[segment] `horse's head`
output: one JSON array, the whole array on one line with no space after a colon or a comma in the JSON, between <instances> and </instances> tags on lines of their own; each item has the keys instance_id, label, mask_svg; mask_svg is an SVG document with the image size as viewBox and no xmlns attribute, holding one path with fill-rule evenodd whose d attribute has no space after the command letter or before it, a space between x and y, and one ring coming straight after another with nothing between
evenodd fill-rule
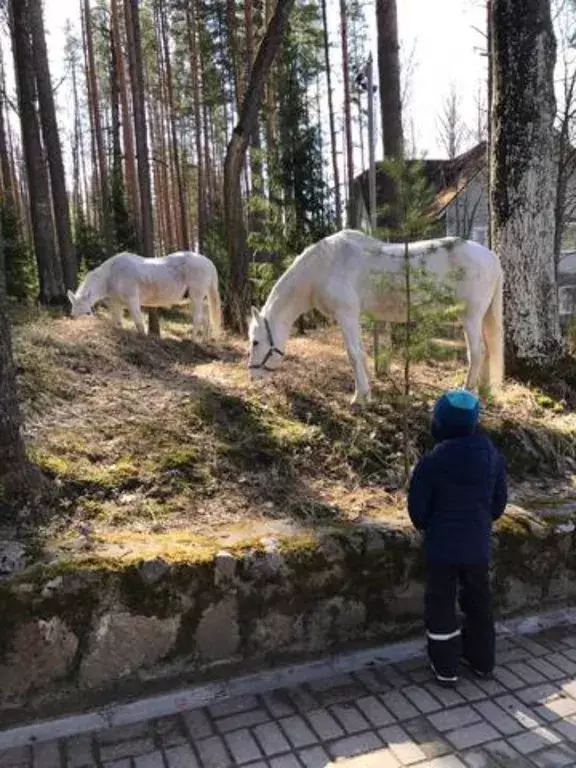
<instances>
[{"instance_id":1,"label":"horse's head","mask_svg":"<svg viewBox=\"0 0 576 768\"><path fill-rule=\"evenodd\" d=\"M275 338L269 320L254 307L252 307L249 328L249 360L248 365L253 379L261 379L274 372L278 369L284 352L275 345L279 340Z\"/></svg>"},{"instance_id":2,"label":"horse's head","mask_svg":"<svg viewBox=\"0 0 576 768\"><path fill-rule=\"evenodd\" d=\"M71 290L67 290L67 296L71 305L71 316L74 317L91 314L92 312L92 302L89 295L78 292L78 294L74 294Z\"/></svg>"}]
</instances>

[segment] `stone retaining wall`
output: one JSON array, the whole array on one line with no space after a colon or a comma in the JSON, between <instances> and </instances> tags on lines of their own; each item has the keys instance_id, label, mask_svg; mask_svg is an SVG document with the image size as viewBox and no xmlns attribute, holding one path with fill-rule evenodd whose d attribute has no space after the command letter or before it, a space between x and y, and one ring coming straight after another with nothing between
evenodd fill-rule
<instances>
[{"instance_id":1,"label":"stone retaining wall","mask_svg":"<svg viewBox=\"0 0 576 768\"><path fill-rule=\"evenodd\" d=\"M321 655L357 642L373 644L384 643L421 632L424 569L418 535L402 529L369 524L327 529L291 542L264 540L258 548L234 554L222 551L202 562L167 562L161 559L122 566L31 567L0 581L0 706L5 712L48 702L55 703L96 692L117 696L123 683L137 682L141 688L152 681L178 678L190 685L195 676L221 673L223 665L264 664L272 660ZM511 516L495 536L493 586L499 617L539 611L571 602L576 595L576 570L573 523L541 522L525 516Z\"/></svg>"}]
</instances>

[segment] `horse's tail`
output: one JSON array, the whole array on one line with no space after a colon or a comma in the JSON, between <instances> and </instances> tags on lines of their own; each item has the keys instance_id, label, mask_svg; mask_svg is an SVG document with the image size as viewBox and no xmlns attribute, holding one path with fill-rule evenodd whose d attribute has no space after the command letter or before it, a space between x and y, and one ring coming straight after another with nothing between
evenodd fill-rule
<instances>
[{"instance_id":1,"label":"horse's tail","mask_svg":"<svg viewBox=\"0 0 576 768\"><path fill-rule=\"evenodd\" d=\"M499 264L499 272L491 302L483 320L483 334L486 347L487 363L487 375L488 383L491 389L497 390L502 386L504 378L504 339L503 316L503 277L502 270Z\"/></svg>"},{"instance_id":2,"label":"horse's tail","mask_svg":"<svg viewBox=\"0 0 576 768\"><path fill-rule=\"evenodd\" d=\"M209 285L207 294L210 323L213 336L217 338L220 335L222 326L222 317L221 302L219 290L219 284L218 273L215 267L214 268L212 278Z\"/></svg>"}]
</instances>

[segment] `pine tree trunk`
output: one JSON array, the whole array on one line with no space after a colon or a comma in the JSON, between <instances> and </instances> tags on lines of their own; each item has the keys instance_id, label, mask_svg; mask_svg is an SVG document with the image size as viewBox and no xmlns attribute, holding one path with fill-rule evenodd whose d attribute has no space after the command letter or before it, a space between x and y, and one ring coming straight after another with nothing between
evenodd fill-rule
<instances>
[{"instance_id":1,"label":"pine tree trunk","mask_svg":"<svg viewBox=\"0 0 576 768\"><path fill-rule=\"evenodd\" d=\"M226 0L226 18L228 49L226 53L230 58L230 64L233 72L234 92L236 104L236 109L238 113L244 96L244 83L240 68L238 49L236 13L236 4L235 0Z\"/></svg>"},{"instance_id":2,"label":"pine tree trunk","mask_svg":"<svg viewBox=\"0 0 576 768\"><path fill-rule=\"evenodd\" d=\"M348 28L346 0L340 0L340 24L342 55L342 68L343 74L344 96L345 133L346 143L346 157L348 188L348 223L350 221L352 201L352 190L354 177L353 146L350 85L349 68L348 41Z\"/></svg>"},{"instance_id":3,"label":"pine tree trunk","mask_svg":"<svg viewBox=\"0 0 576 768\"><path fill-rule=\"evenodd\" d=\"M140 202L140 219L142 236L141 243L142 255L146 258L152 258L154 254L154 241L153 218L150 172L147 137L143 66L139 14L139 0L125 0L125 11L134 111L135 134L138 162L138 171ZM160 336L158 310L149 308L149 335Z\"/></svg>"},{"instance_id":4,"label":"pine tree trunk","mask_svg":"<svg viewBox=\"0 0 576 768\"><path fill-rule=\"evenodd\" d=\"M492 242L500 257L504 271L504 313L506 361L509 373L528 374L537 370L549 369L562 355L554 261L554 216L556 173L554 158L554 131L555 106L554 84L555 44L549 0L492 0L493 74L491 195L493 220Z\"/></svg>"},{"instance_id":5,"label":"pine tree trunk","mask_svg":"<svg viewBox=\"0 0 576 768\"><path fill-rule=\"evenodd\" d=\"M95 61L90 4L89 0L84 0L84 11L87 59L88 65L88 76L90 84L90 95L91 109L93 114L94 134L96 147L98 168L98 176L100 184L100 200L103 232L106 255L111 257L113 250L112 221L111 222L107 159L103 136L99 94Z\"/></svg>"},{"instance_id":6,"label":"pine tree trunk","mask_svg":"<svg viewBox=\"0 0 576 768\"><path fill-rule=\"evenodd\" d=\"M158 99L157 105L158 117L157 122L156 151L158 170L158 174L161 181L163 193L161 198L164 216L167 249L171 252L175 249L177 241L176 234L175 216L176 212L173 209L171 197L171 180L170 169L172 160L170 152L166 145L165 134L165 114L164 105L162 99Z\"/></svg>"},{"instance_id":7,"label":"pine tree trunk","mask_svg":"<svg viewBox=\"0 0 576 768\"><path fill-rule=\"evenodd\" d=\"M182 174L182 170L177 131L172 71L169 47L169 35L163 3L160 8L161 36L164 55L164 61L168 102L168 113L172 146L173 167L176 185L178 209L180 222L177 241L179 250L188 250L190 245L189 240L187 215L186 196Z\"/></svg>"},{"instance_id":8,"label":"pine tree trunk","mask_svg":"<svg viewBox=\"0 0 576 768\"><path fill-rule=\"evenodd\" d=\"M385 158L400 158L403 154L404 145L403 138L399 49L397 13L397 5L396 0L377 0L376 6L378 41L378 59L380 90L381 118L384 154Z\"/></svg>"},{"instance_id":9,"label":"pine tree trunk","mask_svg":"<svg viewBox=\"0 0 576 768\"><path fill-rule=\"evenodd\" d=\"M11 475L11 483L20 472L22 468L27 468L27 463L24 443L21 433L21 416L18 402L15 369L12 353L11 337L4 292L0 290L0 483L0 500L4 495L6 476Z\"/></svg>"},{"instance_id":10,"label":"pine tree trunk","mask_svg":"<svg viewBox=\"0 0 576 768\"><path fill-rule=\"evenodd\" d=\"M90 158L91 172L89 176L84 166L86 217L86 221L96 227L101 226L101 213L97 214L94 208L94 191L101 189L98 167L95 132L96 131L93 111L91 107L93 100L89 70L87 47L86 24L84 13L82 9L81 14L81 20L82 38L84 57L84 74L86 86L86 91L88 103L88 113L90 129ZM81 157L84 157L83 152Z\"/></svg>"},{"instance_id":11,"label":"pine tree trunk","mask_svg":"<svg viewBox=\"0 0 576 768\"><path fill-rule=\"evenodd\" d=\"M336 218L336 223L339 231L343 225L341 196L340 185L340 178L337 154L337 146L335 116L333 102L332 77L330 59L330 50L327 11L327 0L321 0L322 10L324 51L326 74L328 97L329 119L331 142L331 150L333 177L335 194Z\"/></svg>"},{"instance_id":12,"label":"pine tree trunk","mask_svg":"<svg viewBox=\"0 0 576 768\"><path fill-rule=\"evenodd\" d=\"M40 287L39 301L44 304L57 304L64 305L66 300L61 264L56 252L52 216L52 207L46 166L44 160L35 103L35 88L34 65L29 20L26 0L11 0L10 6L13 47L22 134L22 140L28 179L31 221Z\"/></svg>"},{"instance_id":13,"label":"pine tree trunk","mask_svg":"<svg viewBox=\"0 0 576 768\"><path fill-rule=\"evenodd\" d=\"M42 7L40 0L28 0L28 4L31 27L33 54L42 129L50 173L51 188L56 232L63 275L66 288L75 291L77 286L77 265L71 235L69 202L66 186L64 167L48 58L44 27Z\"/></svg>"},{"instance_id":14,"label":"pine tree trunk","mask_svg":"<svg viewBox=\"0 0 576 768\"><path fill-rule=\"evenodd\" d=\"M127 239L129 235L128 216L128 207L125 192L121 138L120 97L120 85L118 71L118 57L112 27L110 33L110 115L112 142L112 171L111 190L112 210L116 247L123 250L127 248Z\"/></svg>"},{"instance_id":15,"label":"pine tree trunk","mask_svg":"<svg viewBox=\"0 0 576 768\"><path fill-rule=\"evenodd\" d=\"M14 203L16 215L21 224L27 242L29 243L33 240L29 213L30 211L30 206L24 206L23 202L22 191L23 174L19 172L23 164L17 161L14 149L14 143L12 133L12 129L7 109L5 115L8 137L8 147L10 163L10 171L13 182Z\"/></svg>"},{"instance_id":16,"label":"pine tree trunk","mask_svg":"<svg viewBox=\"0 0 576 768\"><path fill-rule=\"evenodd\" d=\"M2 91L0 95L0 171L2 183L2 196L1 200L3 218L4 222L8 218L14 218L15 214L13 188L4 117L5 113L4 108L5 83L3 61L2 63L2 76L1 81ZM0 242L0 292L6 293L7 282L6 271L6 256L5 249Z\"/></svg>"},{"instance_id":17,"label":"pine tree trunk","mask_svg":"<svg viewBox=\"0 0 576 768\"><path fill-rule=\"evenodd\" d=\"M128 193L129 210L133 219L138 220L139 204L134 144L130 113L129 92L121 40L120 14L118 8L118 0L111 0L111 29L113 38L122 116L121 120L124 149L124 154L126 185Z\"/></svg>"},{"instance_id":18,"label":"pine tree trunk","mask_svg":"<svg viewBox=\"0 0 576 768\"><path fill-rule=\"evenodd\" d=\"M227 150L224 169L224 212L227 231L230 272L229 289L226 298L225 310L227 321L233 329L243 333L246 329L246 318L248 314L250 301L250 284L248 278L249 259L246 247L246 240L240 182L241 173L248 145L256 124L267 77L281 42L295 0L278 0L275 11L268 26L257 55L240 112L239 121L235 128Z\"/></svg>"},{"instance_id":19,"label":"pine tree trunk","mask_svg":"<svg viewBox=\"0 0 576 768\"><path fill-rule=\"evenodd\" d=\"M0 289L0 507L5 512L7 504L16 510L23 502L34 501L37 494L45 489L44 479L40 472L28 461L21 429L22 419L18 399L16 375L11 342L11 334L4 291ZM0 230L0 252L4 249L3 235ZM3 263L4 257L0 256Z\"/></svg>"},{"instance_id":20,"label":"pine tree trunk","mask_svg":"<svg viewBox=\"0 0 576 768\"><path fill-rule=\"evenodd\" d=\"M194 119L195 127L195 143L197 170L197 224L198 246L199 251L203 253L206 226L205 187L205 175L202 142L202 114L199 79L199 61L198 50L199 44L196 21L196 5L191 3L187 8L186 18L187 22L187 33L193 94Z\"/></svg>"},{"instance_id":21,"label":"pine tree trunk","mask_svg":"<svg viewBox=\"0 0 576 768\"><path fill-rule=\"evenodd\" d=\"M269 200L271 203L273 199L273 181L277 171L277 159L276 122L275 118L276 110L276 98L274 78L274 71L272 67L267 78L265 91L266 107L266 117L265 132L267 156L267 168ZM275 0L264 0L265 20L266 27L268 26L273 15L276 5Z\"/></svg>"},{"instance_id":22,"label":"pine tree trunk","mask_svg":"<svg viewBox=\"0 0 576 768\"><path fill-rule=\"evenodd\" d=\"M208 220L215 215L216 186L215 177L214 162L215 152L211 152L211 142L212 136L209 118L209 106L204 96L202 110L204 146L204 157L206 181L204 193L205 197L205 202ZM202 74L204 71L204 66L202 66Z\"/></svg>"},{"instance_id":23,"label":"pine tree trunk","mask_svg":"<svg viewBox=\"0 0 576 768\"><path fill-rule=\"evenodd\" d=\"M82 209L81 172L81 167L80 158L82 151L82 130L79 104L76 62L74 58L71 64L72 99L73 115L72 166L73 183L72 202L72 216L74 222Z\"/></svg>"},{"instance_id":24,"label":"pine tree trunk","mask_svg":"<svg viewBox=\"0 0 576 768\"><path fill-rule=\"evenodd\" d=\"M264 187L262 155L261 134L259 121L257 121L251 140L250 158L251 194L256 198L262 199L264 195ZM255 57L255 45L253 0L245 0L244 6L246 46L245 77L245 84L248 85ZM263 230L265 223L259 208L251 214L251 226L253 231L259 232Z\"/></svg>"}]
</instances>

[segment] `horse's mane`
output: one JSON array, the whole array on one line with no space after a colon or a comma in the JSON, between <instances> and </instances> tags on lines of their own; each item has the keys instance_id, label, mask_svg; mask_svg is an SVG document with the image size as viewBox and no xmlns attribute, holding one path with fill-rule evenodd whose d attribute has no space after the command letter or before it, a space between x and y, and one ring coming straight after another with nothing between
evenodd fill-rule
<instances>
[{"instance_id":1,"label":"horse's mane","mask_svg":"<svg viewBox=\"0 0 576 768\"><path fill-rule=\"evenodd\" d=\"M108 270L108 263L111 259L108 259L96 268L88 272L76 291L76 297L79 299L89 294L92 287L104 277L104 272Z\"/></svg>"},{"instance_id":2,"label":"horse's mane","mask_svg":"<svg viewBox=\"0 0 576 768\"><path fill-rule=\"evenodd\" d=\"M300 280L301 274L307 266L310 259L317 254L317 252L324 249L325 241L321 241L305 248L294 260L287 270L281 276L274 285L266 301L262 311L270 308L275 302L279 295L285 295L290 293Z\"/></svg>"},{"instance_id":3,"label":"horse's mane","mask_svg":"<svg viewBox=\"0 0 576 768\"><path fill-rule=\"evenodd\" d=\"M113 262L115 260L120 256L129 255L135 255L128 252L121 252L110 257L101 264L87 273L84 279L79 286L76 293L78 299L87 295L94 286L99 284L106 279Z\"/></svg>"}]
</instances>

